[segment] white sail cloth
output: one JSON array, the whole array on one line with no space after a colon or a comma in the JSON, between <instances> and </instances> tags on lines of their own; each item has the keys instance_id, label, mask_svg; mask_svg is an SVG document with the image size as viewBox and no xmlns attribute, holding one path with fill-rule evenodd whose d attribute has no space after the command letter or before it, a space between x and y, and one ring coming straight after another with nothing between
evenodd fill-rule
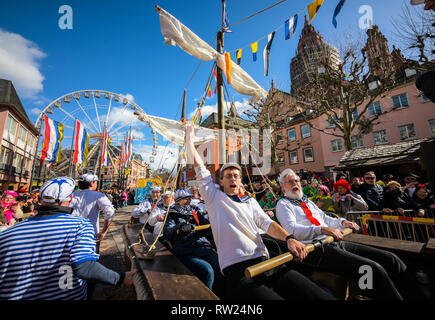
<instances>
[{"instance_id":1,"label":"white sail cloth","mask_svg":"<svg viewBox=\"0 0 435 320\"><path fill-rule=\"evenodd\" d=\"M157 132L165 138L170 141L180 146L184 146L184 142L185 130L184 124L179 121L167 119L159 117L149 115L137 110L133 113L137 116L139 120L146 122ZM211 141L218 139L218 132L219 131L201 127L198 128L194 127L195 133L194 145L199 145Z\"/></svg>"},{"instance_id":2,"label":"white sail cloth","mask_svg":"<svg viewBox=\"0 0 435 320\"><path fill-rule=\"evenodd\" d=\"M191 55L201 60L208 61L215 59L219 68L225 71L226 67L225 59L224 55L219 53L174 17L160 7L156 6L160 21L162 34L164 38L164 43L175 46L177 43L181 49L182 49ZM231 81L231 85L238 93L250 96L252 97L252 102L255 102L267 96L267 92L250 77L241 67L234 63L232 64Z\"/></svg>"}]
</instances>

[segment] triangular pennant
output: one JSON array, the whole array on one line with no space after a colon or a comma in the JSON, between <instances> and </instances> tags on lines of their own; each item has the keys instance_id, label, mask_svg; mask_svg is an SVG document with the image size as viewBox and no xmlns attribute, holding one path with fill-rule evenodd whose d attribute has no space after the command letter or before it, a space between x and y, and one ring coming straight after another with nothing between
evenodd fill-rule
<instances>
[{"instance_id":1,"label":"triangular pennant","mask_svg":"<svg viewBox=\"0 0 435 320\"><path fill-rule=\"evenodd\" d=\"M310 23L311 23L324 1L325 0L316 0L309 5L307 6L310 19Z\"/></svg>"}]
</instances>

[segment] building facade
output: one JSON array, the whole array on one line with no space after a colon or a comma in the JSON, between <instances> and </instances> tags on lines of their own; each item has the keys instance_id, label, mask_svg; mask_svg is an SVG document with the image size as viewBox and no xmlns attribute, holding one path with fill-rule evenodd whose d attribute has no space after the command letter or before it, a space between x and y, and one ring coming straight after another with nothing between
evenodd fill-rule
<instances>
[{"instance_id":1,"label":"building facade","mask_svg":"<svg viewBox=\"0 0 435 320\"><path fill-rule=\"evenodd\" d=\"M6 190L11 189L16 190L20 187L29 188L30 178L38 134L38 130L34 126L29 119L11 81L0 79L0 137L1 141L0 160L0 185L1 190Z\"/></svg>"},{"instance_id":2,"label":"building facade","mask_svg":"<svg viewBox=\"0 0 435 320\"><path fill-rule=\"evenodd\" d=\"M358 127L352 133L352 151L367 155L385 148L380 147L388 145L397 145L396 150L401 150L402 146L413 141L425 141L435 138L435 111L434 104L421 94L414 84L418 74L413 67L417 63L405 59L399 50L395 48L390 52L387 40L382 34L376 25L368 30L366 48L371 77L375 80L381 78L382 72L386 67L393 83L389 91L379 96L366 110L365 116L369 118L378 119L373 123L372 130L368 133L360 135ZM341 134L328 119L326 115L315 118L310 117L305 109L294 107L291 94L281 92L282 105L277 108L281 110L295 109L286 114L285 118L281 119L274 134L278 164L281 171L286 168L291 168L296 171L313 171L331 177L334 170L350 169L340 163L346 152L343 138L331 135L313 128L327 129L329 133ZM300 40L297 56L292 59L291 70L295 65L295 70L291 71L292 87L300 85L299 78L296 74L309 73L313 68L297 62L311 58L306 51L300 49L314 43L314 46L321 47L319 43L322 39L311 26L306 23ZM382 168L386 163L379 162L376 166L381 170L393 170L397 175L404 174L406 170L420 170L423 164L416 158L412 165L401 168ZM368 167L361 163L355 173L361 175ZM364 111L367 102L358 107L358 114ZM350 158L348 153L345 158Z\"/></svg>"}]
</instances>

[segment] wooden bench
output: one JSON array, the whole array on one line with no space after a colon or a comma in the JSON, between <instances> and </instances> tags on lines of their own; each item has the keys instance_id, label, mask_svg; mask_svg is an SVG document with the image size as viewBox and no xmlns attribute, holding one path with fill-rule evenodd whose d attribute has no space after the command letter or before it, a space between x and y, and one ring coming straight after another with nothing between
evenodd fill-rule
<instances>
[{"instance_id":1,"label":"wooden bench","mask_svg":"<svg viewBox=\"0 0 435 320\"><path fill-rule=\"evenodd\" d=\"M218 300L218 297L206 286L179 260L161 243L157 240L154 258L146 260L140 258L146 253L143 246L139 245L131 246L133 244L138 242L138 235L142 226L137 223L125 225L123 229L123 237L126 251L125 254L128 270L133 265L138 270L137 275L133 278L138 300ZM154 241L153 235L145 229L143 233L147 242L150 244Z\"/></svg>"}]
</instances>

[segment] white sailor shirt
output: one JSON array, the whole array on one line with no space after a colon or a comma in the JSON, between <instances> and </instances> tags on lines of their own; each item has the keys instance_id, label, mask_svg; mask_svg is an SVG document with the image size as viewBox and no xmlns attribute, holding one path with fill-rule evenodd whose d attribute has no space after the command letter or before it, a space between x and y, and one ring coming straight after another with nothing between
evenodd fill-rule
<instances>
[{"instance_id":1,"label":"white sailor shirt","mask_svg":"<svg viewBox=\"0 0 435 320\"><path fill-rule=\"evenodd\" d=\"M310 243L314 240L325 238L326 236L321 233L321 227L330 227L342 230L344 228L341 223L346 219L340 218L339 219L328 216L311 201L309 199L306 203L311 212L313 217L317 219L320 224L319 226L312 224L306 215L301 206L293 204L288 198L281 198L276 205L276 215L279 222L284 229L289 233L295 236L297 240L303 243Z\"/></svg>"},{"instance_id":2,"label":"white sailor shirt","mask_svg":"<svg viewBox=\"0 0 435 320\"><path fill-rule=\"evenodd\" d=\"M115 210L111 202L105 194L95 191L87 189L82 190L78 190L73 193L73 198L69 206L73 209L72 215L81 217L89 219L94 227L96 234L99 233L99 212L102 211L105 216L105 220L112 220L115 214Z\"/></svg>"},{"instance_id":3,"label":"white sailor shirt","mask_svg":"<svg viewBox=\"0 0 435 320\"><path fill-rule=\"evenodd\" d=\"M205 203L211 225L214 241L216 245L221 270L233 264L263 256L269 258L269 254L262 240L259 229L267 232L272 221L268 215L262 210L258 203L254 198L248 197L243 201L237 202L232 199L225 193L215 186L209 171L203 166L195 167L198 186Z\"/></svg>"},{"instance_id":4,"label":"white sailor shirt","mask_svg":"<svg viewBox=\"0 0 435 320\"><path fill-rule=\"evenodd\" d=\"M148 198L143 201L135 208L132 211L132 217L135 218L139 218L139 222L144 225L148 218L148 211L151 211L152 207L154 203L152 199Z\"/></svg>"}]
</instances>

